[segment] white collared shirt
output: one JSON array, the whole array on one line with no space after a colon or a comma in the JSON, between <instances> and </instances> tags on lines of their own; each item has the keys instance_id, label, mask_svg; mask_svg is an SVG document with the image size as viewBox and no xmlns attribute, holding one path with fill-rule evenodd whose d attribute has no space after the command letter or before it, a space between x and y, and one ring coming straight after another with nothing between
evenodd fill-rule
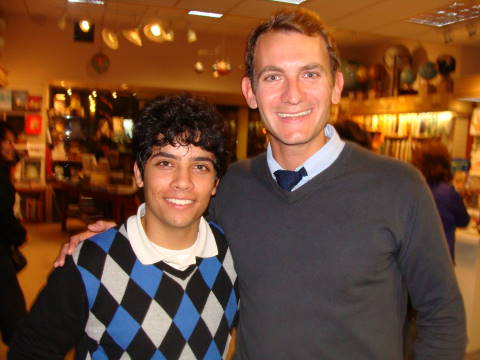
<instances>
[{"instance_id":1,"label":"white collared shirt","mask_svg":"<svg viewBox=\"0 0 480 360\"><path fill-rule=\"evenodd\" d=\"M186 249L178 250L167 249L156 244L149 240L144 230L141 219L145 214L145 205L143 202L139 207L136 215L129 217L127 221L127 231L128 237L134 252L141 263L145 265L150 265L162 261L178 270L184 270L191 265L196 263L196 257L206 258L216 256L218 253L215 237L209 225L205 219L201 217L199 225L199 229L196 241L192 246Z\"/></svg>"},{"instance_id":2,"label":"white collared shirt","mask_svg":"<svg viewBox=\"0 0 480 360\"><path fill-rule=\"evenodd\" d=\"M292 190L293 191L299 188L320 173L329 167L338 157L344 148L345 142L340 138L333 125L327 124L325 127L324 131L327 141L320 149L302 164L295 169L296 172L304 166L307 173L307 175L303 177L300 181ZM284 170L273 157L273 155L270 144L268 144L267 151L267 163L272 176L276 180L274 172L278 170Z\"/></svg>"}]
</instances>

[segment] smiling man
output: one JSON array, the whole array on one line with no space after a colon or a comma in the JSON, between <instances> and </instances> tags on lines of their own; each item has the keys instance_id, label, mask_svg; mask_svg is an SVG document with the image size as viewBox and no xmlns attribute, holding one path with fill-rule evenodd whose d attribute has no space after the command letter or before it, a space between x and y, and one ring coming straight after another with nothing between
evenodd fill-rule
<instances>
[{"instance_id":1,"label":"smiling man","mask_svg":"<svg viewBox=\"0 0 480 360\"><path fill-rule=\"evenodd\" d=\"M8 359L62 359L71 347L76 346L76 359L222 359L227 352L231 333L236 320L238 297L236 289L236 276L231 255L221 230L213 224L209 224L202 216L216 190L219 178L225 172L226 160L223 121L214 107L194 98L184 96L155 100L144 108L134 130L133 145L136 158L134 173L137 186L143 189L145 203L139 207L137 215L131 217L119 227L85 241L66 262L65 266L54 271L36 301L29 315L15 337Z\"/></svg>"},{"instance_id":2,"label":"smiling man","mask_svg":"<svg viewBox=\"0 0 480 360\"><path fill-rule=\"evenodd\" d=\"M445 243L442 227L429 190L418 171L404 163L374 154L351 143L342 141L329 121L331 105L339 103L343 83L335 43L315 13L300 8L276 13L253 31L248 40L246 56L246 74L242 82L243 93L249 106L258 109L268 133L269 145L266 153L231 165L210 206L210 216L224 228L235 261L241 298L236 359L403 360L403 330L409 292L414 309L418 311L415 359L463 360L466 337L463 305Z\"/></svg>"}]
</instances>

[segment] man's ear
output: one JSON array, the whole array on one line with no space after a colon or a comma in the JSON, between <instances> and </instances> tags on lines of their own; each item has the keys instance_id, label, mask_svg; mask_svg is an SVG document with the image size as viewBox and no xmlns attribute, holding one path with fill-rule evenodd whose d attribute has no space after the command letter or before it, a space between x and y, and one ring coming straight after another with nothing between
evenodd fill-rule
<instances>
[{"instance_id":1,"label":"man's ear","mask_svg":"<svg viewBox=\"0 0 480 360\"><path fill-rule=\"evenodd\" d=\"M331 99L332 104L337 104L340 102L342 90L343 90L344 82L343 73L339 71L336 71L335 76L335 82L332 90Z\"/></svg>"},{"instance_id":2,"label":"man's ear","mask_svg":"<svg viewBox=\"0 0 480 360\"><path fill-rule=\"evenodd\" d=\"M255 109L258 107L255 95L252 86L251 81L249 77L243 77L242 82L242 91L244 96L247 103L250 108Z\"/></svg>"},{"instance_id":3,"label":"man's ear","mask_svg":"<svg viewBox=\"0 0 480 360\"><path fill-rule=\"evenodd\" d=\"M211 196L214 196L216 194L217 188L220 180L221 179L217 178L216 177L214 186L211 192Z\"/></svg>"},{"instance_id":4,"label":"man's ear","mask_svg":"<svg viewBox=\"0 0 480 360\"><path fill-rule=\"evenodd\" d=\"M143 181L142 175L139 168L137 164L137 162L135 162L134 165L134 176L136 184L138 188L142 188L144 184Z\"/></svg>"}]
</instances>

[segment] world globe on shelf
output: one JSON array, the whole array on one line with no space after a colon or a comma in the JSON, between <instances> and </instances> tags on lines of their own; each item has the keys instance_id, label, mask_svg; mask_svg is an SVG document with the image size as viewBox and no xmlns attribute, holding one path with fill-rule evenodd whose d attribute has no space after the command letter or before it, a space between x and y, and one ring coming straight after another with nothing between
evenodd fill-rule
<instances>
[{"instance_id":1,"label":"world globe on shelf","mask_svg":"<svg viewBox=\"0 0 480 360\"><path fill-rule=\"evenodd\" d=\"M357 62L350 60L342 61L342 62L340 66L340 70L343 74L344 82L344 90L349 91L356 90L359 86L359 82L357 81L357 77L356 75L359 65Z\"/></svg>"},{"instance_id":2,"label":"world globe on shelf","mask_svg":"<svg viewBox=\"0 0 480 360\"><path fill-rule=\"evenodd\" d=\"M420 76L424 79L429 80L433 78L437 75L437 71L434 63L430 61L427 61L421 65L418 72Z\"/></svg>"},{"instance_id":3,"label":"world globe on shelf","mask_svg":"<svg viewBox=\"0 0 480 360\"><path fill-rule=\"evenodd\" d=\"M383 65L379 64L375 64L368 67L368 76L370 80L375 81L381 81L385 76L385 68Z\"/></svg>"},{"instance_id":4,"label":"world globe on shelf","mask_svg":"<svg viewBox=\"0 0 480 360\"><path fill-rule=\"evenodd\" d=\"M400 69L410 64L411 62L411 55L409 51L405 46L401 45L395 45L388 48L385 53L383 59L385 65L387 69L392 70L396 69Z\"/></svg>"},{"instance_id":5,"label":"world globe on shelf","mask_svg":"<svg viewBox=\"0 0 480 360\"><path fill-rule=\"evenodd\" d=\"M407 66L401 71L400 76L400 81L402 84L411 85L416 79L417 75L415 71L409 66Z\"/></svg>"},{"instance_id":6,"label":"world globe on shelf","mask_svg":"<svg viewBox=\"0 0 480 360\"><path fill-rule=\"evenodd\" d=\"M451 73L455 71L456 67L456 61L454 57L450 55L441 55L436 60L438 68L438 72L443 76L447 77Z\"/></svg>"},{"instance_id":7,"label":"world globe on shelf","mask_svg":"<svg viewBox=\"0 0 480 360\"><path fill-rule=\"evenodd\" d=\"M369 78L368 73L368 69L366 66L362 65L359 65L357 69L355 74L356 78L356 81L360 84L364 84L368 82Z\"/></svg>"}]
</instances>

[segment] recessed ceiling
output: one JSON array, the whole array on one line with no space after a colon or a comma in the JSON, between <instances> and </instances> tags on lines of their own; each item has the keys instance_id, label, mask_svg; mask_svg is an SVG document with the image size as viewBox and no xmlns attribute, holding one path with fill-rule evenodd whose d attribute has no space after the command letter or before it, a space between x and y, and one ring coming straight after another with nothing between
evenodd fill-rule
<instances>
[{"instance_id":1,"label":"recessed ceiling","mask_svg":"<svg viewBox=\"0 0 480 360\"><path fill-rule=\"evenodd\" d=\"M289 6L295 6L267 0L105 0L105 5L70 3L65 0L25 0L21 1L7 0L0 2L0 9L5 14L24 14L34 17L40 15L57 22L61 17L66 15L67 19L74 21L84 17L90 18L93 22L118 29L142 25L154 19L160 19L178 29L194 28L198 32L244 36L260 21L275 10ZM345 0L341 2L318 0L307 0L302 6L316 11L334 31L340 46L365 45L377 42L385 42L386 38L411 39L428 42L444 43L447 29L452 44L480 47L480 19L448 26L441 29L408 22L407 20L449 5L451 1L437 0ZM222 18L218 19L189 16L187 10L198 10L225 14ZM479 1L469 1L474 5Z\"/></svg>"}]
</instances>

